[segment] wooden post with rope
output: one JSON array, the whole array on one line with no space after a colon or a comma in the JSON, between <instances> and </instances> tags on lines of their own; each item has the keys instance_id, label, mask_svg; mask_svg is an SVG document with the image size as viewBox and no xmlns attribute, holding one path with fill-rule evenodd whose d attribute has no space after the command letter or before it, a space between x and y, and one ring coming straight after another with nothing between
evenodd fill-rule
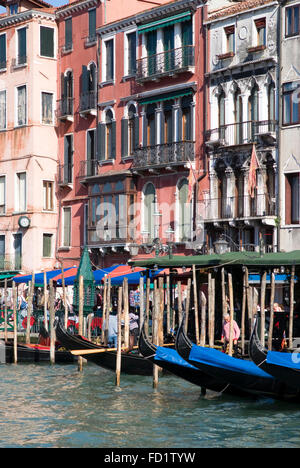
<instances>
[{"instance_id":1,"label":"wooden post with rope","mask_svg":"<svg viewBox=\"0 0 300 468\"><path fill-rule=\"evenodd\" d=\"M81 274L79 277L79 299L78 320L78 333L81 337L83 333L83 314L84 294L84 290L83 277ZM81 373L83 369L83 359L80 355L78 358L78 369Z\"/></svg>"},{"instance_id":2,"label":"wooden post with rope","mask_svg":"<svg viewBox=\"0 0 300 468\"><path fill-rule=\"evenodd\" d=\"M290 284L290 295L289 299L290 303L289 306L289 339L288 344L289 342L289 348L292 348L293 334L293 330L294 310L294 292L295 272L295 265L292 265L291 269Z\"/></svg>"},{"instance_id":3,"label":"wooden post with rope","mask_svg":"<svg viewBox=\"0 0 300 468\"><path fill-rule=\"evenodd\" d=\"M47 275L45 270L44 273L44 310L44 325L46 330L48 331L48 317L47 310L48 298L47 281Z\"/></svg>"},{"instance_id":4,"label":"wooden post with rope","mask_svg":"<svg viewBox=\"0 0 300 468\"><path fill-rule=\"evenodd\" d=\"M4 340L6 344L7 342L7 341L8 335L7 337L8 329L8 313L7 294L7 278L5 278L4 285Z\"/></svg>"},{"instance_id":5,"label":"wooden post with rope","mask_svg":"<svg viewBox=\"0 0 300 468\"><path fill-rule=\"evenodd\" d=\"M201 327L200 342L200 346L205 346L206 338L206 306L207 302L206 297L203 291L200 292L201 308Z\"/></svg>"},{"instance_id":6,"label":"wooden post with rope","mask_svg":"<svg viewBox=\"0 0 300 468\"><path fill-rule=\"evenodd\" d=\"M187 334L188 329L189 313L190 306L191 290L191 278L188 278L187 287L186 297L185 312L185 331Z\"/></svg>"},{"instance_id":7,"label":"wooden post with rope","mask_svg":"<svg viewBox=\"0 0 300 468\"><path fill-rule=\"evenodd\" d=\"M54 301L54 292L53 281L54 280L50 279L49 286L50 290L49 291L49 311L50 317L49 321L50 337L50 364L54 364L55 362L55 337L54 322L55 318Z\"/></svg>"},{"instance_id":8,"label":"wooden post with rope","mask_svg":"<svg viewBox=\"0 0 300 468\"><path fill-rule=\"evenodd\" d=\"M194 304L195 324L195 328L196 340L196 344L199 345L199 340L200 342L199 335L199 325L198 306L198 292L197 283L196 270L195 265L192 266L193 276L193 284L194 300Z\"/></svg>"},{"instance_id":9,"label":"wooden post with rope","mask_svg":"<svg viewBox=\"0 0 300 468\"><path fill-rule=\"evenodd\" d=\"M167 333L171 332L170 331L171 325L171 311L170 292L170 277L169 274L166 278L166 317L167 329Z\"/></svg>"},{"instance_id":10,"label":"wooden post with rope","mask_svg":"<svg viewBox=\"0 0 300 468\"><path fill-rule=\"evenodd\" d=\"M269 325L268 342L268 350L271 351L272 349L273 332L274 320L274 309L275 289L275 274L273 270L271 273L271 285L270 304L270 321Z\"/></svg>"},{"instance_id":11,"label":"wooden post with rope","mask_svg":"<svg viewBox=\"0 0 300 468\"><path fill-rule=\"evenodd\" d=\"M182 294L181 281L178 281L177 284L177 295L178 313L178 327L181 323L182 319Z\"/></svg>"},{"instance_id":12,"label":"wooden post with rope","mask_svg":"<svg viewBox=\"0 0 300 468\"><path fill-rule=\"evenodd\" d=\"M262 345L265 346L265 301L266 289L266 285L267 271L264 271L261 278L261 299L260 304L261 324L261 337L260 337Z\"/></svg>"},{"instance_id":13,"label":"wooden post with rope","mask_svg":"<svg viewBox=\"0 0 300 468\"><path fill-rule=\"evenodd\" d=\"M116 386L120 386L121 364L122 341L121 323L122 317L122 306L123 292L122 287L119 287L118 292L118 303L117 324L117 328L118 332L117 337L117 347L116 368Z\"/></svg>"},{"instance_id":14,"label":"wooden post with rope","mask_svg":"<svg viewBox=\"0 0 300 468\"><path fill-rule=\"evenodd\" d=\"M157 286L157 280L155 280L154 283L154 303L152 313L152 341L154 345L158 346L159 342L158 341L158 321L160 305L160 297L159 290ZM153 367L153 387L155 390L158 386L158 378L159 368L158 366L154 364Z\"/></svg>"},{"instance_id":15,"label":"wooden post with rope","mask_svg":"<svg viewBox=\"0 0 300 468\"><path fill-rule=\"evenodd\" d=\"M14 363L17 364L17 311L18 307L17 300L17 291L16 284L13 280L12 285L13 305L13 316L14 336L14 341L13 339L14 344L13 349L14 347Z\"/></svg>"},{"instance_id":16,"label":"wooden post with rope","mask_svg":"<svg viewBox=\"0 0 300 468\"><path fill-rule=\"evenodd\" d=\"M233 353L233 330L234 310L234 304L233 291L232 278L232 274L228 272L228 284L229 294L230 314L230 324L229 343L229 349L228 353L231 357Z\"/></svg>"},{"instance_id":17,"label":"wooden post with rope","mask_svg":"<svg viewBox=\"0 0 300 468\"><path fill-rule=\"evenodd\" d=\"M129 333L130 333L129 326L129 300L128 283L128 279L126 276L123 281L123 295L124 315L124 346L127 350L129 347L130 340Z\"/></svg>"},{"instance_id":18,"label":"wooden post with rope","mask_svg":"<svg viewBox=\"0 0 300 468\"><path fill-rule=\"evenodd\" d=\"M149 318L150 300L150 279L151 278L147 277L146 284L146 301L145 320L145 331L148 336L149 328Z\"/></svg>"}]
</instances>

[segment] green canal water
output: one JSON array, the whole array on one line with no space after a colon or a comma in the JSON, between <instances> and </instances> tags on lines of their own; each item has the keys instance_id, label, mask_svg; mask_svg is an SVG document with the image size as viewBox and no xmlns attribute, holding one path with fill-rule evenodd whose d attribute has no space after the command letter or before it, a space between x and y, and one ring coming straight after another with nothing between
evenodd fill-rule
<instances>
[{"instance_id":1,"label":"green canal water","mask_svg":"<svg viewBox=\"0 0 300 468\"><path fill-rule=\"evenodd\" d=\"M0 421L0 447L53 448L97 448L166 448L263 447L273 447L292 448L300 447L300 405L288 404L265 399L255 401L224 396L212 399L200 397L199 388L173 376L164 376L160 378L158 390L153 390L151 377L122 376L120 389L114 386L114 374L92 364L86 365L82 373L77 372L77 365L0 365L0 390L1 398Z\"/></svg>"}]
</instances>

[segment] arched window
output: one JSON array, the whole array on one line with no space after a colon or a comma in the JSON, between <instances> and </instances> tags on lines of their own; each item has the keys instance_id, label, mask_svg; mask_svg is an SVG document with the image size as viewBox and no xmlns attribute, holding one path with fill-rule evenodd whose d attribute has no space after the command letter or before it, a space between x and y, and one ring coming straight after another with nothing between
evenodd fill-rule
<instances>
[{"instance_id":1,"label":"arched window","mask_svg":"<svg viewBox=\"0 0 300 468\"><path fill-rule=\"evenodd\" d=\"M73 72L69 70L64 74L62 76L62 84L61 88L62 96L62 115L72 115L73 113Z\"/></svg>"},{"instance_id":2,"label":"arched window","mask_svg":"<svg viewBox=\"0 0 300 468\"><path fill-rule=\"evenodd\" d=\"M106 128L105 135L105 147L106 151L105 155L105 159L110 159L114 156L112 156L113 144L113 114L111 110L109 108L106 113L105 124Z\"/></svg>"},{"instance_id":3,"label":"arched window","mask_svg":"<svg viewBox=\"0 0 300 468\"><path fill-rule=\"evenodd\" d=\"M188 201L188 179L185 178L180 181L177 187L178 199L178 233L179 241L182 242L190 240L191 236L191 205Z\"/></svg>"},{"instance_id":4,"label":"arched window","mask_svg":"<svg viewBox=\"0 0 300 468\"><path fill-rule=\"evenodd\" d=\"M148 236L148 240L152 240L155 236L155 222L154 215L155 211L156 193L154 185L152 183L148 183L144 190L144 201L143 205L144 211L144 223L143 230Z\"/></svg>"},{"instance_id":5,"label":"arched window","mask_svg":"<svg viewBox=\"0 0 300 468\"><path fill-rule=\"evenodd\" d=\"M136 123L135 118L136 110L134 105L130 105L129 109L128 110L128 155L133 155L136 144L136 134L135 136L136 128Z\"/></svg>"},{"instance_id":6,"label":"arched window","mask_svg":"<svg viewBox=\"0 0 300 468\"><path fill-rule=\"evenodd\" d=\"M190 141L193 139L192 136L192 108L191 106L193 99L191 96L187 96L182 98L181 102L182 116L182 141Z\"/></svg>"},{"instance_id":7,"label":"arched window","mask_svg":"<svg viewBox=\"0 0 300 468\"><path fill-rule=\"evenodd\" d=\"M218 100L218 119L219 137L220 139L224 139L225 135L224 134L225 130L224 125L225 127L225 94L223 89L222 89L219 95Z\"/></svg>"},{"instance_id":8,"label":"arched window","mask_svg":"<svg viewBox=\"0 0 300 468\"><path fill-rule=\"evenodd\" d=\"M257 134L258 128L257 130L259 118L258 94L259 90L257 84L255 84L252 89L251 92L248 102L248 118L250 122L249 133L248 138L251 138L251 141L254 141L255 137L256 132Z\"/></svg>"},{"instance_id":9,"label":"arched window","mask_svg":"<svg viewBox=\"0 0 300 468\"><path fill-rule=\"evenodd\" d=\"M163 135L162 142L165 143L172 143L173 139L173 113L172 109L173 107L174 101L170 100L164 102L163 109L164 120L163 123Z\"/></svg>"},{"instance_id":10,"label":"arched window","mask_svg":"<svg viewBox=\"0 0 300 468\"><path fill-rule=\"evenodd\" d=\"M156 134L155 113L155 108L156 108L155 104L150 104L149 106L148 104L146 111L147 127L146 142L146 146L154 146L156 143Z\"/></svg>"},{"instance_id":11,"label":"arched window","mask_svg":"<svg viewBox=\"0 0 300 468\"><path fill-rule=\"evenodd\" d=\"M275 131L275 121L276 117L275 110L275 85L272 81L268 87L268 117L270 129L269 130L271 131Z\"/></svg>"}]
</instances>

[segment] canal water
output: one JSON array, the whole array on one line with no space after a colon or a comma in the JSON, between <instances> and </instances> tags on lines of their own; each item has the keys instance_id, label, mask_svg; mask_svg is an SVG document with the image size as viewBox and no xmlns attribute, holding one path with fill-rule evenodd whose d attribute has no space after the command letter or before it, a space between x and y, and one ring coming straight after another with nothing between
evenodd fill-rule
<instances>
[{"instance_id":1,"label":"canal water","mask_svg":"<svg viewBox=\"0 0 300 468\"><path fill-rule=\"evenodd\" d=\"M1 398L0 421L0 447L15 448L23 447L32 448L60 448L91 448L95 447L116 448L168 448L261 447L270 447L295 448L300 446L299 420L300 416L300 405L290 404L264 399L255 401L224 396L218 398L200 397L199 388L174 376L161 376L157 390L152 389L152 377L121 376L121 388L116 388L114 384L114 374L92 364L85 365L83 373L79 373L76 365L17 364L19 365L0 365L0 390Z\"/></svg>"}]
</instances>

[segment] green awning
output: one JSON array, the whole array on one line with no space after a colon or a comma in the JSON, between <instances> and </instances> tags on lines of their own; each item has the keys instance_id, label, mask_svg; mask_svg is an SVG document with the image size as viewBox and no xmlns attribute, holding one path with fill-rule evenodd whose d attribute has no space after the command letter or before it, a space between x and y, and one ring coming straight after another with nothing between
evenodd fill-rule
<instances>
[{"instance_id":1,"label":"green awning","mask_svg":"<svg viewBox=\"0 0 300 468\"><path fill-rule=\"evenodd\" d=\"M186 89L169 93L160 94L146 98L140 100L139 103L141 105L145 105L154 103L162 101L173 100L171 99L179 98L184 96L188 96L193 94L193 92L191 88L186 88Z\"/></svg>"},{"instance_id":2,"label":"green awning","mask_svg":"<svg viewBox=\"0 0 300 468\"><path fill-rule=\"evenodd\" d=\"M191 19L191 12L182 12L182 13L172 16L167 17L153 22L138 26L138 34L139 34L155 30L161 28L165 27L181 22L187 21Z\"/></svg>"},{"instance_id":3,"label":"green awning","mask_svg":"<svg viewBox=\"0 0 300 468\"><path fill-rule=\"evenodd\" d=\"M231 252L220 255L214 254L210 255L182 256L174 256L170 258L168 255L161 257L152 257L148 259L136 261L129 261L128 263L136 267L152 267L156 264L158 268L173 268L191 267L195 265L203 268L223 265L227 267L234 266L246 266L254 268L262 268L298 265L300 265L300 250L289 252L269 253L261 255L259 252Z\"/></svg>"},{"instance_id":4,"label":"green awning","mask_svg":"<svg viewBox=\"0 0 300 468\"><path fill-rule=\"evenodd\" d=\"M15 273L0 273L0 280L6 279L7 278L11 278L15 276Z\"/></svg>"}]
</instances>

